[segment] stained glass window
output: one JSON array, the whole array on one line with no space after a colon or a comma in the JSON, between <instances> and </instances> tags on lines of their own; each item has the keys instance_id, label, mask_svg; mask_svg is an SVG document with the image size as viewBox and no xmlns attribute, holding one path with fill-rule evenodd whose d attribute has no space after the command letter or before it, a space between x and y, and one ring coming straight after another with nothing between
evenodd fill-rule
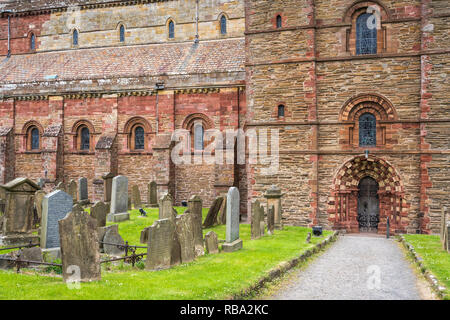
<instances>
[{"instance_id":1,"label":"stained glass window","mask_svg":"<svg viewBox=\"0 0 450 320\"><path fill-rule=\"evenodd\" d=\"M376 26L372 26L371 21L367 20L377 18L373 14L365 13L360 15L357 19L356 24L356 55L373 54L377 54L377 30Z\"/></svg>"},{"instance_id":2,"label":"stained glass window","mask_svg":"<svg viewBox=\"0 0 450 320\"><path fill-rule=\"evenodd\" d=\"M359 119L359 145L362 146L376 146L376 119L374 115L370 113L364 113Z\"/></svg>"},{"instance_id":3,"label":"stained glass window","mask_svg":"<svg viewBox=\"0 0 450 320\"><path fill-rule=\"evenodd\" d=\"M204 148L204 129L201 123L196 123L194 126L194 149L197 150L203 150Z\"/></svg>"},{"instance_id":4,"label":"stained glass window","mask_svg":"<svg viewBox=\"0 0 450 320\"><path fill-rule=\"evenodd\" d=\"M284 117L285 115L285 106L283 105L279 105L278 108L278 117Z\"/></svg>"},{"instance_id":5,"label":"stained glass window","mask_svg":"<svg viewBox=\"0 0 450 320\"><path fill-rule=\"evenodd\" d=\"M169 23L169 38L173 39L174 37L174 23L175 22L171 21Z\"/></svg>"},{"instance_id":6,"label":"stained glass window","mask_svg":"<svg viewBox=\"0 0 450 320\"><path fill-rule=\"evenodd\" d=\"M121 25L120 28L120 42L124 42L125 40L125 29L123 25Z\"/></svg>"},{"instance_id":7,"label":"stained glass window","mask_svg":"<svg viewBox=\"0 0 450 320\"><path fill-rule=\"evenodd\" d=\"M144 149L144 144L145 140L144 135L144 130L142 127L138 126L135 130L135 149L140 150Z\"/></svg>"},{"instance_id":8,"label":"stained glass window","mask_svg":"<svg viewBox=\"0 0 450 320\"><path fill-rule=\"evenodd\" d=\"M30 43L30 48L32 51L35 50L35 46L36 42L35 39L35 35L33 34L31 34Z\"/></svg>"},{"instance_id":9,"label":"stained glass window","mask_svg":"<svg viewBox=\"0 0 450 320\"><path fill-rule=\"evenodd\" d=\"M220 26L221 34L226 34L227 32L227 20L225 16L223 14L222 17L220 19Z\"/></svg>"},{"instance_id":10,"label":"stained glass window","mask_svg":"<svg viewBox=\"0 0 450 320\"><path fill-rule=\"evenodd\" d=\"M78 32L79 31L75 30L73 32L73 39L72 39L73 41L73 45L76 46L78 45Z\"/></svg>"},{"instance_id":11,"label":"stained glass window","mask_svg":"<svg viewBox=\"0 0 450 320\"><path fill-rule=\"evenodd\" d=\"M31 131L31 148L32 150L36 150L39 149L39 130L37 128L33 128Z\"/></svg>"},{"instance_id":12,"label":"stained glass window","mask_svg":"<svg viewBox=\"0 0 450 320\"><path fill-rule=\"evenodd\" d=\"M276 24L277 28L281 28L282 26L282 19L280 15L279 14L276 18Z\"/></svg>"},{"instance_id":13,"label":"stained glass window","mask_svg":"<svg viewBox=\"0 0 450 320\"><path fill-rule=\"evenodd\" d=\"M80 142L81 148L79 149L84 150L89 150L90 148L90 133L88 128L87 127L83 127L81 130L81 144Z\"/></svg>"}]
</instances>

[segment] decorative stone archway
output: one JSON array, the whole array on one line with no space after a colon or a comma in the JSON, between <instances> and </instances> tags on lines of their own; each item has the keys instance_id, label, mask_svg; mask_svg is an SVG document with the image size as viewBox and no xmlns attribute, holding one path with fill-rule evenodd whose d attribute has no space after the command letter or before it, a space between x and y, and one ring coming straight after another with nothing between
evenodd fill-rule
<instances>
[{"instance_id":1,"label":"decorative stone archway","mask_svg":"<svg viewBox=\"0 0 450 320\"><path fill-rule=\"evenodd\" d=\"M335 176L331 193L328 203L328 216L329 222L333 229L344 230L347 232L359 232L359 224L357 220L358 210L358 186L361 180L366 177L371 177L378 183L379 209L379 216L378 233L382 234L386 233L387 217L389 217L391 234L400 233L405 232L408 224L407 217L407 211L408 205L405 200L404 189L400 177L394 168L385 160L371 156L367 158L364 156L358 156L346 162L339 170Z\"/></svg>"}]
</instances>

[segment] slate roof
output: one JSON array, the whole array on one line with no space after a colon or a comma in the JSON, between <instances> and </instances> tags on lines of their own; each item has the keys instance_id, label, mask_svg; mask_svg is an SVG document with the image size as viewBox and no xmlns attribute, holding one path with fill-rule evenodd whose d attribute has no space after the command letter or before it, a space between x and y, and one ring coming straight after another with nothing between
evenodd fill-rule
<instances>
[{"instance_id":1,"label":"slate roof","mask_svg":"<svg viewBox=\"0 0 450 320\"><path fill-rule=\"evenodd\" d=\"M78 80L101 79L123 77L145 77L165 75L185 75L224 72L244 72L245 48L244 38L207 41L201 41L198 45L192 42L180 43L169 43L138 46L130 46L72 50L34 53L22 55L13 55L8 59L0 60L0 84L13 83L24 83L69 80ZM58 76L54 79L54 75Z\"/></svg>"}]
</instances>

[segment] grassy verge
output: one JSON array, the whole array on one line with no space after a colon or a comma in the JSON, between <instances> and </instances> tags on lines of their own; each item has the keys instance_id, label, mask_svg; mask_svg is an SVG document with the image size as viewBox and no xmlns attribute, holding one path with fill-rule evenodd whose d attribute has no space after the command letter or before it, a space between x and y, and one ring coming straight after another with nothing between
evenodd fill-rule
<instances>
[{"instance_id":1,"label":"grassy verge","mask_svg":"<svg viewBox=\"0 0 450 320\"><path fill-rule=\"evenodd\" d=\"M422 263L438 280L441 283L446 287L444 299L449 300L450 298L450 254L443 250L442 247L439 236L431 235L414 235L404 235L405 240L412 245L419 256L423 259Z\"/></svg>"},{"instance_id":2,"label":"grassy verge","mask_svg":"<svg viewBox=\"0 0 450 320\"><path fill-rule=\"evenodd\" d=\"M113 271L102 271L102 281L81 284L81 289L70 289L62 282L61 278L50 277L34 274L17 274L12 271L0 271L0 299L158 299L168 300L173 299L187 299L191 300L202 299L227 299L247 288L255 283L281 262L293 259L325 238L313 238L309 245L305 241L307 234L312 229L297 227L286 227L281 231L276 231L274 236L266 236L257 240L250 240L250 225L242 224L240 228L240 237L245 241L243 250L231 253L223 253L198 257L194 262L177 266L168 270L153 272L127 266L123 266ZM152 224L157 217L157 209L147 209L148 217L138 217L138 210L131 210L131 220L119 223L119 231L123 238L131 244L139 244L140 230ZM220 239L225 239L225 226L219 226L205 230L204 233L213 230L217 233ZM332 233L326 231L323 235L327 236ZM180 213L185 209L177 208Z\"/></svg>"}]
</instances>

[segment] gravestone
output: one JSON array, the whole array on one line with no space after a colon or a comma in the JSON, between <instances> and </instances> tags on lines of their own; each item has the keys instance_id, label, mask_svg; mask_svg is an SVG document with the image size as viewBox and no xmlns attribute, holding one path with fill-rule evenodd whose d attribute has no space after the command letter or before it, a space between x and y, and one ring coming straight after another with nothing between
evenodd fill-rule
<instances>
[{"instance_id":1,"label":"gravestone","mask_svg":"<svg viewBox=\"0 0 450 320\"><path fill-rule=\"evenodd\" d=\"M260 204L260 203L257 199L252 205L251 227L251 239L257 239L261 237L262 236L261 227L261 220L264 221L264 209Z\"/></svg>"},{"instance_id":2,"label":"gravestone","mask_svg":"<svg viewBox=\"0 0 450 320\"><path fill-rule=\"evenodd\" d=\"M98 245L97 222L84 211L82 205L76 204L68 215L63 219L58 222L61 248L61 254L63 278L66 282L73 280L84 282L91 281L97 281L101 279L100 256Z\"/></svg>"},{"instance_id":3,"label":"gravestone","mask_svg":"<svg viewBox=\"0 0 450 320\"><path fill-rule=\"evenodd\" d=\"M114 174L112 173L108 173L104 175L103 174L102 178L104 181L104 192L103 199L105 203L110 203L111 201L112 185L112 181L114 177Z\"/></svg>"},{"instance_id":4,"label":"gravestone","mask_svg":"<svg viewBox=\"0 0 450 320\"><path fill-rule=\"evenodd\" d=\"M176 212L174 213L173 203L173 199L171 195L170 194L166 194L161 197L161 198L159 202L159 219L164 219L168 218L172 220L173 222L176 217Z\"/></svg>"},{"instance_id":5,"label":"gravestone","mask_svg":"<svg viewBox=\"0 0 450 320\"><path fill-rule=\"evenodd\" d=\"M267 211L267 224L268 234L273 236L275 227L274 218L274 213L275 209L273 205L270 205Z\"/></svg>"},{"instance_id":6,"label":"gravestone","mask_svg":"<svg viewBox=\"0 0 450 320\"><path fill-rule=\"evenodd\" d=\"M197 256L205 255L204 254L203 234L202 227L202 201L199 196L192 196L188 202L188 209L192 219L192 230L194 238L195 254Z\"/></svg>"},{"instance_id":7,"label":"gravestone","mask_svg":"<svg viewBox=\"0 0 450 320\"><path fill-rule=\"evenodd\" d=\"M103 249L106 254L113 256L121 256L125 253L125 249L123 246L125 243L123 239L120 235L118 231L118 225L116 225L117 227L107 229L107 230L103 238Z\"/></svg>"},{"instance_id":8,"label":"gravestone","mask_svg":"<svg viewBox=\"0 0 450 320\"><path fill-rule=\"evenodd\" d=\"M194 242L193 221L192 213L187 213L177 216L175 222L177 235L180 246L180 254L182 263L186 263L190 262L194 260L196 255Z\"/></svg>"},{"instance_id":9,"label":"gravestone","mask_svg":"<svg viewBox=\"0 0 450 320\"><path fill-rule=\"evenodd\" d=\"M31 241L34 243L38 241L38 236L33 235L32 231L34 219L34 196L39 187L36 183L26 178L17 178L1 186L2 192L5 199L5 206L2 218L3 221L0 232L0 245L16 245L27 244Z\"/></svg>"},{"instance_id":10,"label":"gravestone","mask_svg":"<svg viewBox=\"0 0 450 320\"><path fill-rule=\"evenodd\" d=\"M88 194L88 182L87 178L83 177L82 177L78 179L78 192L79 200L80 204L87 204L89 203Z\"/></svg>"},{"instance_id":11,"label":"gravestone","mask_svg":"<svg viewBox=\"0 0 450 320\"><path fill-rule=\"evenodd\" d=\"M44 198L46 194L43 190L37 190L34 196L34 206L36 211L37 219L39 223L40 224L42 217L42 203Z\"/></svg>"},{"instance_id":12,"label":"gravestone","mask_svg":"<svg viewBox=\"0 0 450 320\"><path fill-rule=\"evenodd\" d=\"M118 233L118 225L116 224L112 225L111 225L103 227L99 227L97 228L99 244L99 249L100 247L101 252L103 252L103 245L104 237L106 233L109 229L116 229L116 233Z\"/></svg>"},{"instance_id":13,"label":"gravestone","mask_svg":"<svg viewBox=\"0 0 450 320\"><path fill-rule=\"evenodd\" d=\"M103 202L100 201L96 203L91 207L90 216L97 220L97 227L102 227L106 226L106 218L108 213L107 210L107 205Z\"/></svg>"},{"instance_id":14,"label":"gravestone","mask_svg":"<svg viewBox=\"0 0 450 320\"><path fill-rule=\"evenodd\" d=\"M218 239L217 234L213 231L209 231L205 236L205 244L206 250L208 254L215 254L219 252L218 245Z\"/></svg>"},{"instance_id":15,"label":"gravestone","mask_svg":"<svg viewBox=\"0 0 450 320\"><path fill-rule=\"evenodd\" d=\"M158 207L157 187L157 183L154 181L153 181L148 184L148 203L149 207Z\"/></svg>"},{"instance_id":16,"label":"gravestone","mask_svg":"<svg viewBox=\"0 0 450 320\"><path fill-rule=\"evenodd\" d=\"M111 201L110 212L107 217L107 221L117 222L129 220L129 213L127 212L128 208L128 178L124 176L117 176L113 178L112 187L112 194Z\"/></svg>"},{"instance_id":17,"label":"gravestone","mask_svg":"<svg viewBox=\"0 0 450 320\"><path fill-rule=\"evenodd\" d=\"M281 199L283 195L278 187L274 185L272 185L266 192L264 196L267 200L267 206L268 208L272 206L274 206L274 225L275 229L282 229L283 225L282 224L282 212Z\"/></svg>"},{"instance_id":18,"label":"gravestone","mask_svg":"<svg viewBox=\"0 0 450 320\"><path fill-rule=\"evenodd\" d=\"M175 226L171 219L162 219L160 220L156 220L150 228L149 230L148 243L148 247L146 263L146 270L156 270L167 269L171 267L172 263L173 238L175 233Z\"/></svg>"},{"instance_id":19,"label":"gravestone","mask_svg":"<svg viewBox=\"0 0 450 320\"><path fill-rule=\"evenodd\" d=\"M68 188L68 195L69 193L72 197L74 202L77 202L77 193L78 195L77 187L77 183L73 180L72 179L69 183Z\"/></svg>"},{"instance_id":20,"label":"gravestone","mask_svg":"<svg viewBox=\"0 0 450 320\"><path fill-rule=\"evenodd\" d=\"M227 203L227 199L226 195L223 199L221 207L220 207L217 219L217 223L218 225L222 225L226 224L226 213Z\"/></svg>"},{"instance_id":21,"label":"gravestone","mask_svg":"<svg viewBox=\"0 0 450 320\"><path fill-rule=\"evenodd\" d=\"M150 227L148 227L144 228L141 232L140 239L140 243L145 244L149 243L148 242L148 238Z\"/></svg>"},{"instance_id":22,"label":"gravestone","mask_svg":"<svg viewBox=\"0 0 450 320\"><path fill-rule=\"evenodd\" d=\"M440 237L444 250L445 248L445 244L446 242L445 235L447 224L446 214L446 210L445 207L442 207L441 210L441 224Z\"/></svg>"},{"instance_id":23,"label":"gravestone","mask_svg":"<svg viewBox=\"0 0 450 320\"><path fill-rule=\"evenodd\" d=\"M239 239L240 208L240 198L238 189L235 187L231 187L228 192L227 197L227 206L226 229L226 242L222 246L223 252L231 252L236 251L242 249L243 243L241 239Z\"/></svg>"},{"instance_id":24,"label":"gravestone","mask_svg":"<svg viewBox=\"0 0 450 320\"><path fill-rule=\"evenodd\" d=\"M60 247L60 238L58 221L64 219L68 213L72 211L73 204L73 200L71 196L62 190L55 190L45 196L42 205L41 235L41 240L40 244L42 249L55 248Z\"/></svg>"},{"instance_id":25,"label":"gravestone","mask_svg":"<svg viewBox=\"0 0 450 320\"><path fill-rule=\"evenodd\" d=\"M444 249L447 250L448 253L450 253L450 222L449 220L446 224L445 239L445 244Z\"/></svg>"},{"instance_id":26,"label":"gravestone","mask_svg":"<svg viewBox=\"0 0 450 320\"><path fill-rule=\"evenodd\" d=\"M204 228L208 228L212 227L217 224L218 216L221 206L225 198L221 197L217 197L209 209L203 225Z\"/></svg>"},{"instance_id":27,"label":"gravestone","mask_svg":"<svg viewBox=\"0 0 450 320\"><path fill-rule=\"evenodd\" d=\"M139 188L137 185L133 185L132 188L132 203L134 207L134 209L137 209L142 207L140 192Z\"/></svg>"}]
</instances>

